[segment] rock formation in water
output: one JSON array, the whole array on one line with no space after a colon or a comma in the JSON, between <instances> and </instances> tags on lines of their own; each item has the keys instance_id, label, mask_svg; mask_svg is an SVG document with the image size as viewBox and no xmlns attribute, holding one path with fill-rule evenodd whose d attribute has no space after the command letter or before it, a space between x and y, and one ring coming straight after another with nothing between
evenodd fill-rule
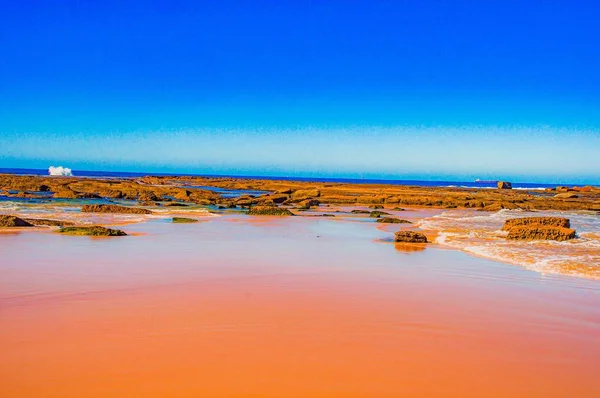
<instances>
[{"instance_id":1,"label":"rock formation in water","mask_svg":"<svg viewBox=\"0 0 600 398\"><path fill-rule=\"evenodd\" d=\"M521 218L517 218L507 219L503 225L502 230L509 230L516 226L524 226L533 225L550 226L559 227L570 228L570 220L566 218L560 217L523 217Z\"/></svg>"},{"instance_id":2,"label":"rock formation in water","mask_svg":"<svg viewBox=\"0 0 600 398\"><path fill-rule=\"evenodd\" d=\"M116 205L98 204L93 205L83 205L81 211L84 212L113 213L139 214L152 214L153 212L147 209L146 209Z\"/></svg>"},{"instance_id":3,"label":"rock formation in water","mask_svg":"<svg viewBox=\"0 0 600 398\"><path fill-rule=\"evenodd\" d=\"M23 227L32 227L33 225L25 220L15 216L5 215L0 215L0 228Z\"/></svg>"},{"instance_id":4,"label":"rock formation in water","mask_svg":"<svg viewBox=\"0 0 600 398\"><path fill-rule=\"evenodd\" d=\"M497 188L500 189L512 189L512 185L510 182L502 181L498 181L497 184Z\"/></svg>"},{"instance_id":5,"label":"rock formation in water","mask_svg":"<svg viewBox=\"0 0 600 398\"><path fill-rule=\"evenodd\" d=\"M70 235L85 236L128 236L124 231L116 229L112 229L100 226L80 226L78 227L64 227L57 231L62 234Z\"/></svg>"},{"instance_id":6,"label":"rock formation in water","mask_svg":"<svg viewBox=\"0 0 600 398\"><path fill-rule=\"evenodd\" d=\"M573 239L576 237L576 233L574 229L554 226L545 226L538 224L531 225L516 226L509 229L507 239L512 240L550 240L563 241Z\"/></svg>"},{"instance_id":7,"label":"rock formation in water","mask_svg":"<svg viewBox=\"0 0 600 398\"><path fill-rule=\"evenodd\" d=\"M249 210L248 215L263 216L293 216L293 213L287 209L281 208L274 206L254 206Z\"/></svg>"},{"instance_id":8,"label":"rock formation in water","mask_svg":"<svg viewBox=\"0 0 600 398\"><path fill-rule=\"evenodd\" d=\"M427 237L423 233L412 231L399 231L395 233L394 242L417 243L428 243Z\"/></svg>"},{"instance_id":9,"label":"rock formation in water","mask_svg":"<svg viewBox=\"0 0 600 398\"><path fill-rule=\"evenodd\" d=\"M376 221L376 222L381 223L408 223L410 224L411 222L407 220L390 217L386 217L382 218L378 218Z\"/></svg>"},{"instance_id":10,"label":"rock formation in water","mask_svg":"<svg viewBox=\"0 0 600 398\"><path fill-rule=\"evenodd\" d=\"M199 222L199 220L190 218L180 217L173 217L172 220L173 223L195 223Z\"/></svg>"}]
</instances>

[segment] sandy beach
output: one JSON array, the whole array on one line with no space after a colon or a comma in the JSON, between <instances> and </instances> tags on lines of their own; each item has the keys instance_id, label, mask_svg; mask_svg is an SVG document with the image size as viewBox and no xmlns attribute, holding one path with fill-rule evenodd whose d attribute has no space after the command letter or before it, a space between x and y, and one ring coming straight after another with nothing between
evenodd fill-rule
<instances>
[{"instance_id":1,"label":"sandy beach","mask_svg":"<svg viewBox=\"0 0 600 398\"><path fill-rule=\"evenodd\" d=\"M389 236L398 226L376 224L360 218L334 219L323 217L255 217L237 214L205 214L197 224L177 225L158 217L121 227L133 236L108 238L62 236L47 230L3 233L0 239L0 342L3 366L0 372L0 393L8 397L104 397L108 396L185 397L209 396L216 397L386 397L409 396L462 397L538 397L594 396L600 393L596 372L600 356L600 287L596 280L534 272L504 263L482 259L436 244L412 250L390 242ZM408 215L417 218L441 213L434 210L415 210Z\"/></svg>"}]
</instances>

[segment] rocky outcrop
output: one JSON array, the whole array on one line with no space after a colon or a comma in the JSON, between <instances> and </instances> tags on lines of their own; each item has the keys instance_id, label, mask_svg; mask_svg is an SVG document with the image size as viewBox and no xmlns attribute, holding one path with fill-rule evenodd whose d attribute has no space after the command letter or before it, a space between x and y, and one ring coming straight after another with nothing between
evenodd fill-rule
<instances>
[{"instance_id":1,"label":"rocky outcrop","mask_svg":"<svg viewBox=\"0 0 600 398\"><path fill-rule=\"evenodd\" d=\"M403 223L408 223L410 224L411 222L407 220L390 217L383 217L385 218L380 218L376 220L376 222L381 223L392 223L396 224Z\"/></svg>"},{"instance_id":2,"label":"rocky outcrop","mask_svg":"<svg viewBox=\"0 0 600 398\"><path fill-rule=\"evenodd\" d=\"M274 206L254 206L249 210L248 215L261 216L293 216L293 213L287 209L281 208Z\"/></svg>"},{"instance_id":3,"label":"rocky outcrop","mask_svg":"<svg viewBox=\"0 0 600 398\"><path fill-rule=\"evenodd\" d=\"M60 190L62 191L58 191L53 194L53 197L59 199L76 199L77 197L76 193L70 190Z\"/></svg>"},{"instance_id":4,"label":"rocky outcrop","mask_svg":"<svg viewBox=\"0 0 600 398\"><path fill-rule=\"evenodd\" d=\"M318 200L314 199L309 199L301 201L297 204L297 208L300 209L307 210L314 206L318 206L320 203Z\"/></svg>"},{"instance_id":5,"label":"rocky outcrop","mask_svg":"<svg viewBox=\"0 0 600 398\"><path fill-rule=\"evenodd\" d=\"M550 226L555 227L570 228L570 220L566 218L558 217L525 217L521 218L515 218L506 220L501 230L509 230L514 227L521 226L529 226L533 225L542 226Z\"/></svg>"},{"instance_id":6,"label":"rocky outcrop","mask_svg":"<svg viewBox=\"0 0 600 398\"><path fill-rule=\"evenodd\" d=\"M412 231L399 231L395 233L394 242L415 243L428 243L427 237L423 233Z\"/></svg>"},{"instance_id":7,"label":"rocky outcrop","mask_svg":"<svg viewBox=\"0 0 600 398\"><path fill-rule=\"evenodd\" d=\"M352 210L351 213L356 214L369 214L372 212L370 211L366 210L354 209L356 210Z\"/></svg>"},{"instance_id":8,"label":"rocky outcrop","mask_svg":"<svg viewBox=\"0 0 600 398\"><path fill-rule=\"evenodd\" d=\"M85 236L128 236L124 231L116 229L112 229L100 226L80 226L78 227L67 227L59 229L57 232L68 235Z\"/></svg>"},{"instance_id":9,"label":"rocky outcrop","mask_svg":"<svg viewBox=\"0 0 600 398\"><path fill-rule=\"evenodd\" d=\"M369 217L372 218L378 218L382 216L387 216L392 214L386 212L380 211L372 211L369 213Z\"/></svg>"},{"instance_id":10,"label":"rocky outcrop","mask_svg":"<svg viewBox=\"0 0 600 398\"><path fill-rule=\"evenodd\" d=\"M180 217L173 217L172 220L173 223L195 223L199 222L199 220L190 218Z\"/></svg>"},{"instance_id":11,"label":"rocky outcrop","mask_svg":"<svg viewBox=\"0 0 600 398\"><path fill-rule=\"evenodd\" d=\"M576 237L576 233L574 229L554 226L545 226L538 224L534 224L532 225L527 225L517 226L510 228L507 237L510 240L548 240L563 241L573 239Z\"/></svg>"},{"instance_id":12,"label":"rocky outcrop","mask_svg":"<svg viewBox=\"0 0 600 398\"><path fill-rule=\"evenodd\" d=\"M574 193L566 192L562 192L564 193L559 193L555 195L554 194L554 198L567 199L574 199L578 198L578 195Z\"/></svg>"},{"instance_id":13,"label":"rocky outcrop","mask_svg":"<svg viewBox=\"0 0 600 398\"><path fill-rule=\"evenodd\" d=\"M497 188L500 189L512 189L512 185L510 182L502 181L498 181L497 184Z\"/></svg>"},{"instance_id":14,"label":"rocky outcrop","mask_svg":"<svg viewBox=\"0 0 600 398\"><path fill-rule=\"evenodd\" d=\"M320 190L316 189L301 189L296 191L291 194L291 199L295 201L302 201L308 199L319 197L321 194Z\"/></svg>"},{"instance_id":15,"label":"rocky outcrop","mask_svg":"<svg viewBox=\"0 0 600 398\"><path fill-rule=\"evenodd\" d=\"M0 215L0 228L24 227L32 227L33 225L25 220L15 216L5 215Z\"/></svg>"},{"instance_id":16,"label":"rocky outcrop","mask_svg":"<svg viewBox=\"0 0 600 398\"><path fill-rule=\"evenodd\" d=\"M27 222L36 226L71 226L75 224L72 222L60 220L45 219L41 219L25 218L24 220Z\"/></svg>"},{"instance_id":17,"label":"rocky outcrop","mask_svg":"<svg viewBox=\"0 0 600 398\"><path fill-rule=\"evenodd\" d=\"M149 210L140 208L122 206L118 205L98 204L94 205L83 205L81 211L84 212L111 213L139 214L152 214L153 212Z\"/></svg>"}]
</instances>

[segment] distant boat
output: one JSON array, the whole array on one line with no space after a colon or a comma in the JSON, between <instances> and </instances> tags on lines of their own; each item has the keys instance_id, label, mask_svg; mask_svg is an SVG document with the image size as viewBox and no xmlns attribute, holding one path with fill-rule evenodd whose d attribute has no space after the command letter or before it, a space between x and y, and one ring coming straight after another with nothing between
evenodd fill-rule
<instances>
[{"instance_id":1,"label":"distant boat","mask_svg":"<svg viewBox=\"0 0 600 398\"><path fill-rule=\"evenodd\" d=\"M486 183L490 183L494 184L498 182L498 180L482 180L478 178L478 179L475 180L476 183L480 183L484 184Z\"/></svg>"}]
</instances>

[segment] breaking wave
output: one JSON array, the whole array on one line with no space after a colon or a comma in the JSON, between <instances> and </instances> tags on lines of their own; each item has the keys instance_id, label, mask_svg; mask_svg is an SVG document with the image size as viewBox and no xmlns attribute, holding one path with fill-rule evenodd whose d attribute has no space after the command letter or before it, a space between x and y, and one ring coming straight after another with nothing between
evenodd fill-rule
<instances>
[{"instance_id":1,"label":"breaking wave","mask_svg":"<svg viewBox=\"0 0 600 398\"><path fill-rule=\"evenodd\" d=\"M553 273L600 279L600 215L592 212L559 212L555 211L531 212L516 210L504 210L494 213L486 213L475 211L456 210L445 212L439 215L422 220L418 225L421 229L438 232L436 243L458 249L474 255L517 265L543 273ZM526 216L558 216L570 218L572 227L577 230L577 238L570 241L559 242L553 241L518 241L506 240L507 232L501 230L505 219Z\"/></svg>"}]
</instances>

